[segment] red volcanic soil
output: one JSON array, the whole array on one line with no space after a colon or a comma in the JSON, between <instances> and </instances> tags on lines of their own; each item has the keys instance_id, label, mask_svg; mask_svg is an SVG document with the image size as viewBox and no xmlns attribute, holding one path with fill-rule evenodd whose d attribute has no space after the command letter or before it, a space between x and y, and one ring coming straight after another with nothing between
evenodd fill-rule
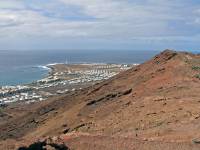
<instances>
[{"instance_id":1,"label":"red volcanic soil","mask_svg":"<svg viewBox=\"0 0 200 150\"><path fill-rule=\"evenodd\" d=\"M106 149L111 150L119 149L142 150L168 150L175 149L179 150L193 149L195 150L200 148L200 124L200 55L195 55L190 53L165 50L150 60L140 65L122 73L108 80L77 92L50 99L49 100L31 105L21 106L10 106L2 111L2 120L7 117L6 122L5 120L0 123L0 148L7 149L19 149L19 147L29 149L34 146L38 146L37 149L46 147L46 149L70 149L85 150L89 149L94 150Z\"/></svg>"}]
</instances>

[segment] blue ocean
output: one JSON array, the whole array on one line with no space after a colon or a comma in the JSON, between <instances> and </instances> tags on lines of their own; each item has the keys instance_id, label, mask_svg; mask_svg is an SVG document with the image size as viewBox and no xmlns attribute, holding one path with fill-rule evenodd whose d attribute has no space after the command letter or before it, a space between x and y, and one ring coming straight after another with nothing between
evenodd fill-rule
<instances>
[{"instance_id":1,"label":"blue ocean","mask_svg":"<svg viewBox=\"0 0 200 150\"><path fill-rule=\"evenodd\" d=\"M44 51L46 50L40 51L32 51L12 50L14 51L6 50L0 50L0 86L9 85L27 84L44 77L48 74L49 70L44 66L48 64L59 63L65 63L66 59L67 59L69 63L141 63L149 59L153 56L160 52L156 51L138 51L118 50L114 51L110 50L99 51L95 50L60 50Z\"/></svg>"}]
</instances>

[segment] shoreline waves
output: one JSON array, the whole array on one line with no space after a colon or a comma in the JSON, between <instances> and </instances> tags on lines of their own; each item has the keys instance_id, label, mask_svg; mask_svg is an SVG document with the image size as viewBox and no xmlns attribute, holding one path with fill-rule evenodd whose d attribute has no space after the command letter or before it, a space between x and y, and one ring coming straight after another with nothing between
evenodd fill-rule
<instances>
[{"instance_id":1,"label":"shoreline waves","mask_svg":"<svg viewBox=\"0 0 200 150\"><path fill-rule=\"evenodd\" d=\"M31 82L26 82L18 84L14 84L0 85L0 87L9 86L27 85L29 85L37 82L44 79L49 77L53 72L54 70L54 66L59 65L66 65L66 64L64 63L51 63L44 65L39 65L30 67L29 68L40 69L37 71L42 70L47 72L43 72L43 73L40 78L38 78L35 80L29 81ZM67 64L68 65L86 65L84 66L89 65L87 66L96 65L103 65L114 64L118 65L122 63L89 63L85 62L83 63L73 63ZM140 65L138 63L134 63L132 64L133 66ZM29 67L27 67L25 67L27 68Z\"/></svg>"},{"instance_id":2,"label":"shoreline waves","mask_svg":"<svg viewBox=\"0 0 200 150\"><path fill-rule=\"evenodd\" d=\"M0 106L8 103L20 101L21 102L28 102L26 103L44 100L52 96L67 93L72 91L79 90L86 87L110 78L125 70L127 70L131 68L136 65L128 64L93 64L57 64L53 64L49 64L45 67L40 66L40 68L46 69L48 66L48 75L44 76L42 79L36 80L28 84L22 84L14 86L2 86L0 89Z\"/></svg>"},{"instance_id":3,"label":"shoreline waves","mask_svg":"<svg viewBox=\"0 0 200 150\"><path fill-rule=\"evenodd\" d=\"M71 50L66 50L32 51L19 51L8 51L0 52L0 86L9 85L18 85L30 83L39 79L41 79L47 75L48 75L49 69L48 65L63 64L61 63L72 64L100 64L104 63L111 64L126 64L141 63L158 53L158 51L150 51L146 50L142 51L129 51L123 50L115 52L108 50L104 51L82 50L73 51Z\"/></svg>"}]
</instances>

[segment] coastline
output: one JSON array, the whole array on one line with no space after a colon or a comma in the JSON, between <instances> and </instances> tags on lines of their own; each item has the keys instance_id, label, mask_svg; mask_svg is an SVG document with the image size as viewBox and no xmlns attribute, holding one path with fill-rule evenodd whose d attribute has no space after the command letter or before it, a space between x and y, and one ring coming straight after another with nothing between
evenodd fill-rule
<instances>
[{"instance_id":1,"label":"coastline","mask_svg":"<svg viewBox=\"0 0 200 150\"><path fill-rule=\"evenodd\" d=\"M31 85L39 81L50 77L54 74L58 72L57 70L59 70L59 72L62 72L62 70L58 69L60 67L58 67L59 65L72 66L88 66L103 65L121 65L123 64L114 63L89 63L83 62L85 63L75 63L71 64L59 63L50 63L46 65L39 65L33 68L40 68L47 71L45 75L43 77L36 80L34 80L28 83L24 83L15 85L0 85L0 87L9 86L22 86ZM138 63L134 63L130 65L136 66L139 65ZM126 63L122 63L124 64Z\"/></svg>"},{"instance_id":2,"label":"coastline","mask_svg":"<svg viewBox=\"0 0 200 150\"><path fill-rule=\"evenodd\" d=\"M30 83L13 86L4 86L0 87L0 107L2 103L23 102L27 103L45 100L53 96L64 94L78 90L80 90L86 87L90 86L108 79L116 75L121 72L130 69L137 64L107 64L103 63L81 64L72 64L56 63L53 64L47 64L44 68L48 68L48 73L42 78L37 80Z\"/></svg>"},{"instance_id":3,"label":"coastline","mask_svg":"<svg viewBox=\"0 0 200 150\"><path fill-rule=\"evenodd\" d=\"M158 51L149 52L145 50L140 52L130 51L118 51L115 53L109 50L104 54L94 51L87 50L74 52L69 50L63 51L58 50L57 52L51 51L42 51L26 53L17 51L9 51L1 55L0 74L1 79L0 80L0 85L6 86L7 85L16 85L29 84L33 81L40 80L48 75L48 68L46 68L47 65L63 63L68 59L70 64L98 64L105 63L110 64L108 63L124 64L141 63L148 59L153 55L158 53ZM15 53L18 57L13 58L13 61L8 61L10 60L5 58L10 57ZM93 55L88 55L90 51ZM80 54L76 52L81 52Z\"/></svg>"}]
</instances>

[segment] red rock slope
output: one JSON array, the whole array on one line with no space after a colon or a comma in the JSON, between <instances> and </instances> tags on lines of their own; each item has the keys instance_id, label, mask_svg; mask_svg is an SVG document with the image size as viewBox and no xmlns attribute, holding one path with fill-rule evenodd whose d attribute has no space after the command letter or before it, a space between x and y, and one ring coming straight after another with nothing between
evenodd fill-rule
<instances>
[{"instance_id":1,"label":"red rock slope","mask_svg":"<svg viewBox=\"0 0 200 150\"><path fill-rule=\"evenodd\" d=\"M7 122L0 125L0 138L7 140L1 143L5 146L9 138L20 141L15 143L15 147L19 147L19 145L27 145L41 138L43 142L52 148L52 143L59 145L59 142L70 148L79 149L107 149L117 149L114 147L119 147L119 149L145 149L193 149L198 148L198 144L192 144L197 142L200 135L200 105L200 56L188 53L165 50L147 62L120 74L108 80L87 89L65 96L54 98L46 102L42 102L39 106L32 106L32 111L25 112L24 114L11 119ZM53 137L56 136L56 139L46 142L47 136Z\"/></svg>"}]
</instances>

